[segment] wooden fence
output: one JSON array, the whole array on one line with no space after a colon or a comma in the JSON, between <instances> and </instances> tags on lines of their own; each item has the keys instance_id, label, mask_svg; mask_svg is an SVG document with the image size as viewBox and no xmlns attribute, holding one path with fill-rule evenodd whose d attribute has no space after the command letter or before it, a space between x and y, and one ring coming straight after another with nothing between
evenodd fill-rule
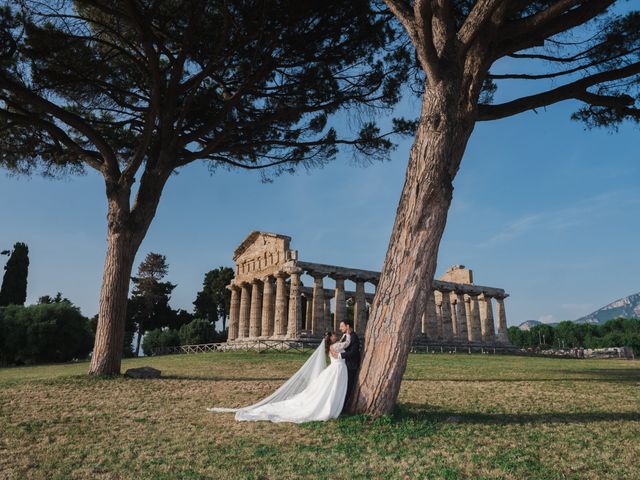
<instances>
[{"instance_id":1,"label":"wooden fence","mask_svg":"<svg viewBox=\"0 0 640 480\"><path fill-rule=\"evenodd\" d=\"M158 347L152 350L152 355L177 354L190 354L208 352L250 351L267 352L267 351L282 352L294 350L302 353L306 351L315 349L320 343L320 339L299 340L295 341L290 340L264 339L255 339L231 344L223 343L213 343L194 345L187 345L163 347Z\"/></svg>"},{"instance_id":2,"label":"wooden fence","mask_svg":"<svg viewBox=\"0 0 640 480\"><path fill-rule=\"evenodd\" d=\"M320 343L321 339L286 340L270 339L257 339L228 344L226 342L165 347L158 347L152 351L152 355L177 354L190 354L210 352L251 351L266 352L270 351L277 352L295 351L302 353L306 351L315 349ZM414 343L411 348L411 353L483 353L488 354L515 353L519 350L511 345L485 345L469 343L428 343L423 341Z\"/></svg>"}]
</instances>

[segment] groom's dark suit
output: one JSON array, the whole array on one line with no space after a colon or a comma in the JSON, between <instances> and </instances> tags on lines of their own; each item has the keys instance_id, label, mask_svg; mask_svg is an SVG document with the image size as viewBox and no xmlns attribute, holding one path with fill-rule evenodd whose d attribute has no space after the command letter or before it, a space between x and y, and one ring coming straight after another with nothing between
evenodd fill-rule
<instances>
[{"instance_id":1,"label":"groom's dark suit","mask_svg":"<svg viewBox=\"0 0 640 480\"><path fill-rule=\"evenodd\" d=\"M349 344L341 355L345 362L348 374L348 382L346 395L344 405L346 406L351 396L354 387L358 369L360 365L360 342L356 333L352 331L350 335L351 339ZM340 340L342 341L346 341L346 335Z\"/></svg>"}]
</instances>

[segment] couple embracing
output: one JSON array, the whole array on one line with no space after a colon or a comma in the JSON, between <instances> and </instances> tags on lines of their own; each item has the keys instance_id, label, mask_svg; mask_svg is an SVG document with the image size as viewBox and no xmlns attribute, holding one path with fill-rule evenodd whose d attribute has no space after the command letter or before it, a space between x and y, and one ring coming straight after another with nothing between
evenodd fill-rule
<instances>
[{"instance_id":1,"label":"couple embracing","mask_svg":"<svg viewBox=\"0 0 640 480\"><path fill-rule=\"evenodd\" d=\"M320 421L337 418L347 405L353 391L360 362L360 341L354 330L350 319L340 322L339 328L342 334L339 340L335 332L327 332L318 348L298 371L271 395L252 405L238 409L215 407L206 410L217 412L235 412L235 419L239 421L252 421L265 420L275 422L288 422L299 423L311 421ZM331 362L326 366L326 354L328 354Z\"/></svg>"}]
</instances>

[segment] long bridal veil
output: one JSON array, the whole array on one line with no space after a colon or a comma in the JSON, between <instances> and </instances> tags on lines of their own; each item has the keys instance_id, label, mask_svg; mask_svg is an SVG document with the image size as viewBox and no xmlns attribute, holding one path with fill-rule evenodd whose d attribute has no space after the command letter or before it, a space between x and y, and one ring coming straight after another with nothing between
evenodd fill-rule
<instances>
[{"instance_id":1,"label":"long bridal veil","mask_svg":"<svg viewBox=\"0 0 640 480\"><path fill-rule=\"evenodd\" d=\"M286 400L294 396L304 390L310 382L319 376L326 366L325 349L325 342L323 339L319 346L298 371L273 393L269 396L252 405L240 408L227 408L219 407L207 408L208 411L215 412L246 412L266 404L278 402Z\"/></svg>"}]
</instances>

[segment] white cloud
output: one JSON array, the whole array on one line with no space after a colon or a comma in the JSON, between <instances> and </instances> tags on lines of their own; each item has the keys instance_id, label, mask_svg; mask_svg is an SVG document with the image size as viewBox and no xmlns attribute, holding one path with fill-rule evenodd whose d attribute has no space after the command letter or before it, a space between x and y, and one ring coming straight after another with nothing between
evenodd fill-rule
<instances>
[{"instance_id":1,"label":"white cloud","mask_svg":"<svg viewBox=\"0 0 640 480\"><path fill-rule=\"evenodd\" d=\"M525 215L510 222L499 232L479 245L490 246L499 243L503 243L519 237L533 229L559 230L578 226L610 215L613 209L640 205L640 199L636 191L624 190L618 190L584 199L564 208L556 210L549 210Z\"/></svg>"},{"instance_id":2,"label":"white cloud","mask_svg":"<svg viewBox=\"0 0 640 480\"><path fill-rule=\"evenodd\" d=\"M543 220L544 220L544 214L541 213L537 214L533 214L522 217L510 223L500 232L481 244L481 245L485 246L508 241L519 236L528 231Z\"/></svg>"},{"instance_id":3,"label":"white cloud","mask_svg":"<svg viewBox=\"0 0 640 480\"><path fill-rule=\"evenodd\" d=\"M554 321L554 316L551 314L544 314L546 315L541 315L537 320L543 323L553 323Z\"/></svg>"}]
</instances>

